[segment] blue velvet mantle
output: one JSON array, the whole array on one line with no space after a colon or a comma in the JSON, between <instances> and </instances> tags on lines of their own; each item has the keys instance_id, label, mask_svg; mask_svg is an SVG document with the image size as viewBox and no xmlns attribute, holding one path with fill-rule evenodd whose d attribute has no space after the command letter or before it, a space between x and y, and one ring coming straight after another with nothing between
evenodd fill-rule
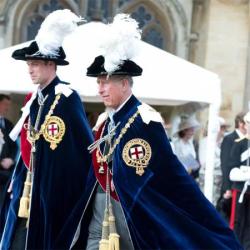
<instances>
[{"instance_id":1,"label":"blue velvet mantle","mask_svg":"<svg viewBox=\"0 0 250 250\"><path fill-rule=\"evenodd\" d=\"M232 232L210 202L206 199L193 179L188 175L186 171L172 151L170 144L163 127L160 123L151 121L149 124L145 124L139 115L122 138L114 153L112 167L113 165L113 181L123 210L133 243L135 249L149 250L158 249L167 249L171 250L176 249L188 250L215 249L242 249L242 248ZM140 138L148 142L152 150L152 156L148 166L142 176L137 175L134 167L127 166L122 157L122 152L125 145L128 141L136 138ZM88 183L86 190L85 199L90 201L85 211L81 225L82 232L79 242L78 247L83 249L86 244L87 234L87 230L91 216L91 203L93 199L96 180L93 169L90 169ZM133 95L122 109L114 115L115 123L121 122L116 134L116 138L129 119L137 111L137 106L141 104Z\"/></svg>"},{"instance_id":2,"label":"blue velvet mantle","mask_svg":"<svg viewBox=\"0 0 250 250\"><path fill-rule=\"evenodd\" d=\"M62 94L58 104L55 107L53 115L60 117L65 122L66 130L64 137L55 150L50 150L50 145L42 136L37 142L37 148L32 196L30 218L26 245L27 249L69 249L71 245L77 229L85 204L82 202L88 173L91 166L91 157L87 149L93 140L92 132L89 126L80 98L74 90L70 97L66 97ZM23 163L20 157L13 176L13 199L6 198L3 209L1 213L0 230L1 240L1 249L9 249L12 241L16 224L20 196L22 195L23 185L27 170ZM48 95L41 118L41 123L43 122L55 98L55 86L61 81L56 77L42 92L44 96ZM31 123L34 125L38 110L38 103L36 98L31 107L30 115Z\"/></svg>"}]
</instances>

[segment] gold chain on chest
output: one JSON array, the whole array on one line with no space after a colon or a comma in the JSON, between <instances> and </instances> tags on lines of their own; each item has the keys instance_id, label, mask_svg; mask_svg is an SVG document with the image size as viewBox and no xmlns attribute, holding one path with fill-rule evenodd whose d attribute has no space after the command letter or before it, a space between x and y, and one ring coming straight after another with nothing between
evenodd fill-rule
<instances>
[{"instance_id":1,"label":"gold chain on chest","mask_svg":"<svg viewBox=\"0 0 250 250\"><path fill-rule=\"evenodd\" d=\"M139 110L136 111L138 112L136 112L130 117L128 121L125 125L121 130L120 134L119 135L116 139L114 143L110 148L108 153L106 155L102 155L100 151L100 150L97 149L96 152L97 161L98 163L102 163L107 162L107 160L113 153L115 149L120 142L122 138L127 131L128 129L135 120L135 119L139 114ZM103 128L102 134L104 130L105 125Z\"/></svg>"},{"instance_id":2,"label":"gold chain on chest","mask_svg":"<svg viewBox=\"0 0 250 250\"><path fill-rule=\"evenodd\" d=\"M34 142L40 138L41 134L43 134L43 133L45 129L45 124L46 124L48 119L50 118L53 113L55 108L58 103L61 96L61 93L57 94L53 103L52 104L48 113L45 117L45 119L42 125L41 126L39 131L33 133L32 134L30 129L31 127L31 121L29 120L28 136L27 137L28 141L32 144L34 144ZM38 111L38 116L42 115L39 112ZM39 119L40 121L40 116ZM36 120L38 120L37 118Z\"/></svg>"}]
</instances>

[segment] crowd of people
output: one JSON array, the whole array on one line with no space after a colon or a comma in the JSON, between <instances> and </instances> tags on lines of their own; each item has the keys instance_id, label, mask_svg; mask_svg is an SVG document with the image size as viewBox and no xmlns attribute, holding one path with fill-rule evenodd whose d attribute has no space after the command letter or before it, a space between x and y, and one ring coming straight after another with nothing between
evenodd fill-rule
<instances>
[{"instance_id":1,"label":"crowd of people","mask_svg":"<svg viewBox=\"0 0 250 250\"><path fill-rule=\"evenodd\" d=\"M197 146L193 136L201 126L194 116L183 118L171 144L164 129L161 115L151 107L137 99L132 92L133 78L143 74L143 69L133 61L132 51L136 51L136 42L142 37L137 22L128 15L122 14L116 15L112 23L107 26L106 35L102 45L103 53L97 56L87 70L87 76L97 78L98 92L106 108L105 112L99 116L93 131L90 127L79 94L57 76L57 66L64 66L68 64L62 45L62 34L73 32L80 19L68 10L60 10L52 13L45 19L34 41L28 46L13 52L12 57L17 60L26 61L29 74L37 89L26 97L22 115L14 128L7 119L1 120L1 100L10 100L8 96L0 97L0 150L4 153L9 140L11 144L12 153L1 155L1 167L9 172L7 181L2 182L4 192L0 214L0 249L76 249L99 250L166 249L250 249L247 231L249 227L247 209L249 200L247 187L249 179L245 179L242 186L231 186L232 180L239 184L233 172L242 165L248 166L248 136L248 130L240 130L240 124L247 126L250 122L249 115L240 117L235 125L237 136L233 139L228 135L224 137L226 124L219 124L222 130L218 136L217 145L220 150L222 173L222 187L221 196L224 200L231 199L233 211L230 216L230 225L204 196L198 184L199 172L201 168ZM16 157L17 148L14 141L20 137L20 157ZM234 160L229 159L231 153L226 153L225 149L233 152ZM228 159L223 158L224 153Z\"/></svg>"},{"instance_id":2,"label":"crowd of people","mask_svg":"<svg viewBox=\"0 0 250 250\"><path fill-rule=\"evenodd\" d=\"M218 117L218 130L216 140L216 144L214 160L213 204L221 215L234 231L240 241L245 249L250 249L250 241L249 232L250 228L249 213L249 209L250 191L248 186L250 185L250 173L249 166L250 160L249 139L250 127L249 129L250 119L250 113L243 112L239 112L235 117L234 123L235 127L233 131L229 131L230 126L222 117ZM204 187L205 164L207 136L206 128L204 129L202 138L197 142L197 136L195 140L195 134L201 126L193 116L180 121L177 133L178 137L172 139L172 144L173 150L189 174L195 178L202 191ZM195 166L195 176L192 174L193 166Z\"/></svg>"}]
</instances>

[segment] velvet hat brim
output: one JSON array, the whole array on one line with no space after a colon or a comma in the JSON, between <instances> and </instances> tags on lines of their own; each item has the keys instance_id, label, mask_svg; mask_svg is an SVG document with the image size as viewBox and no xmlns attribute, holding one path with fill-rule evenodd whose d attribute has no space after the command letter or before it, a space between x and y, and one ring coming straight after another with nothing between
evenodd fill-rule
<instances>
[{"instance_id":1,"label":"velvet hat brim","mask_svg":"<svg viewBox=\"0 0 250 250\"><path fill-rule=\"evenodd\" d=\"M125 60L123 64L121 65L120 65L119 69L115 70L111 75L121 75L140 76L142 73L142 68L134 62L130 60ZM108 73L105 69L104 66L105 58L101 55L99 56L97 56L94 61L87 69L87 74L85 75L92 77L97 77L103 75L108 75Z\"/></svg>"},{"instance_id":2,"label":"velvet hat brim","mask_svg":"<svg viewBox=\"0 0 250 250\"><path fill-rule=\"evenodd\" d=\"M69 62L65 60L66 56L64 51L62 47L59 48L58 55L43 55L43 54L39 52L39 49L37 44L36 41L34 41L27 47L25 47L21 49L16 50L12 53L12 57L17 60L25 60L23 61L32 60L36 60L53 61L58 65L62 66L70 64L69 63Z\"/></svg>"}]
</instances>

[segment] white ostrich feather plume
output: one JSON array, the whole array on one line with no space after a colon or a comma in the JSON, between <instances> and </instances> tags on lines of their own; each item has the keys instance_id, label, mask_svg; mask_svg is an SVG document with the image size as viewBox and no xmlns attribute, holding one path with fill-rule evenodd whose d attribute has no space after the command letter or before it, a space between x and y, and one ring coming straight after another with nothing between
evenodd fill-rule
<instances>
[{"instance_id":1,"label":"white ostrich feather plume","mask_svg":"<svg viewBox=\"0 0 250 250\"><path fill-rule=\"evenodd\" d=\"M60 46L62 46L62 43L65 37L74 31L77 27L78 22L83 20L68 9L63 10L57 10L48 15L43 22L41 26L35 39L37 43L39 48L39 52L45 55L50 55L54 56L58 55L58 51Z\"/></svg>"},{"instance_id":2,"label":"white ostrich feather plume","mask_svg":"<svg viewBox=\"0 0 250 250\"><path fill-rule=\"evenodd\" d=\"M107 33L102 38L100 46L102 50L102 54L105 59L104 67L106 71L110 74L119 68L119 64L120 66L124 60L132 59L136 54L138 50L138 42L141 38L141 30L139 29L138 22L127 14L117 14L114 18L113 23L109 24L108 25Z\"/></svg>"}]
</instances>

